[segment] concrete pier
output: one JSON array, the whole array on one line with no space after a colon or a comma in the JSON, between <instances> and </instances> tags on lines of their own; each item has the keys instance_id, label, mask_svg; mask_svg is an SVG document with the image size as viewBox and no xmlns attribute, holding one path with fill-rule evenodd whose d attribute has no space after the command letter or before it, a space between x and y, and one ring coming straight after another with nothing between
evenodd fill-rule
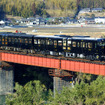
<instances>
[{"instance_id":1,"label":"concrete pier","mask_svg":"<svg viewBox=\"0 0 105 105\"><path fill-rule=\"evenodd\" d=\"M0 95L4 95L8 93L12 93L13 91L13 83L14 85L13 80L14 82L13 69L14 69L13 66L8 63L4 62L0 62Z\"/></svg>"}]
</instances>

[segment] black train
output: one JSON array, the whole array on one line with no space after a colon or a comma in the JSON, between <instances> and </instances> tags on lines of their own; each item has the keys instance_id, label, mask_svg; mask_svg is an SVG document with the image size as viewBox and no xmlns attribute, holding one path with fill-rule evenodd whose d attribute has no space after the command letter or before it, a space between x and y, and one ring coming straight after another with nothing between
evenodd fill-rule
<instances>
[{"instance_id":1,"label":"black train","mask_svg":"<svg viewBox=\"0 0 105 105\"><path fill-rule=\"evenodd\" d=\"M75 58L75 57L88 59L93 60L100 60L105 58L105 38L91 38L88 36L73 36L59 35L49 36L37 35L33 35L22 33L17 33L5 32L1 32L0 35L0 43L1 49L17 51L22 51L30 53L39 53L49 55L70 57Z\"/></svg>"}]
</instances>

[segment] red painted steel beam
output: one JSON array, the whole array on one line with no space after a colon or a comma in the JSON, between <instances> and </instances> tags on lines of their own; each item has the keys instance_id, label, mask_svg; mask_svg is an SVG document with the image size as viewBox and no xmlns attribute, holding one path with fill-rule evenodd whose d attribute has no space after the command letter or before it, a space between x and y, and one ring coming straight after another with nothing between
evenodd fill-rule
<instances>
[{"instance_id":1,"label":"red painted steel beam","mask_svg":"<svg viewBox=\"0 0 105 105\"><path fill-rule=\"evenodd\" d=\"M16 63L28 65L37 66L43 67L54 68L58 69L71 71L78 72L93 74L98 75L104 75L105 77L105 65L100 64L96 64L83 62L76 61L64 60L49 58L41 57L32 56L24 55L15 54L5 53L1 52L0 55L0 60L3 61L11 62Z\"/></svg>"},{"instance_id":2,"label":"red painted steel beam","mask_svg":"<svg viewBox=\"0 0 105 105\"><path fill-rule=\"evenodd\" d=\"M96 64L83 62L75 61L61 60L61 69L64 70L72 71L77 72L87 73L91 74L100 75L104 75L105 77L105 65L100 64Z\"/></svg>"},{"instance_id":3,"label":"red painted steel beam","mask_svg":"<svg viewBox=\"0 0 105 105\"><path fill-rule=\"evenodd\" d=\"M46 67L51 68L55 68L60 69L60 65L59 64L60 60L58 59L47 58L41 57L32 56L24 55L15 54L5 53L0 53L1 59L1 61L4 61L16 63L30 65L35 66Z\"/></svg>"}]
</instances>

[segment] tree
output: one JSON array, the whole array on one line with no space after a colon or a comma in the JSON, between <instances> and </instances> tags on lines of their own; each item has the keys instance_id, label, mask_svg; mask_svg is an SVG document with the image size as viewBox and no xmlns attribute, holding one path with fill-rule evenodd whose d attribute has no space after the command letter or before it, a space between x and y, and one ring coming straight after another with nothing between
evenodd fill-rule
<instances>
[{"instance_id":1,"label":"tree","mask_svg":"<svg viewBox=\"0 0 105 105\"><path fill-rule=\"evenodd\" d=\"M36 6L34 2L32 5L32 9L33 15L34 17L36 13Z\"/></svg>"},{"instance_id":2,"label":"tree","mask_svg":"<svg viewBox=\"0 0 105 105\"><path fill-rule=\"evenodd\" d=\"M7 96L6 104L9 105L41 105L45 103L47 91L45 86L40 83L40 81L32 81L28 82L25 86L22 86L17 83L16 84L15 88L16 92L13 94Z\"/></svg>"}]
</instances>

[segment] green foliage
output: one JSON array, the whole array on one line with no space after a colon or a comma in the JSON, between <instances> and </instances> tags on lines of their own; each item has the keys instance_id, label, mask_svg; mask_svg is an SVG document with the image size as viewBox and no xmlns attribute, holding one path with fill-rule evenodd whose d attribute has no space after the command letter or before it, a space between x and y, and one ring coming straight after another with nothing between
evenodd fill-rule
<instances>
[{"instance_id":1,"label":"green foliage","mask_svg":"<svg viewBox=\"0 0 105 105\"><path fill-rule=\"evenodd\" d=\"M30 1L28 0L1 0L0 6L2 11L3 11L7 14L20 16L25 17L33 16L38 15L42 15L40 16L47 15L49 14L46 12L46 9L55 9L53 10L58 9L64 11L70 10L75 11L77 10L76 4L76 0L65 0L67 1L63 0L56 0L58 1L54 0L45 0L45 2L42 0L33 0L35 1L31 0Z\"/></svg>"},{"instance_id":2,"label":"green foliage","mask_svg":"<svg viewBox=\"0 0 105 105\"><path fill-rule=\"evenodd\" d=\"M78 3L81 8L105 8L105 4L104 0L77 0L80 2Z\"/></svg>"},{"instance_id":3,"label":"green foliage","mask_svg":"<svg viewBox=\"0 0 105 105\"><path fill-rule=\"evenodd\" d=\"M50 105L104 105L105 103L105 77L99 76L97 79L89 83L84 83L86 82L82 81L79 83L77 82L74 87L70 88L71 87L63 87L63 89L60 94L59 92L58 94L57 90L53 96L53 92L50 90L49 90L47 95L47 91L44 85L43 85L38 81L28 82L25 86L21 86L18 84L16 84L16 88L15 86L16 92L13 94L8 96L6 101L7 105L45 105L43 104Z\"/></svg>"},{"instance_id":4,"label":"green foliage","mask_svg":"<svg viewBox=\"0 0 105 105\"><path fill-rule=\"evenodd\" d=\"M40 105L45 103L46 97L46 90L45 86L40 83L40 81L32 81L28 82L25 86L20 86L20 85L16 83L16 88L15 86L16 92L14 94L7 96L6 104L9 105Z\"/></svg>"}]
</instances>

